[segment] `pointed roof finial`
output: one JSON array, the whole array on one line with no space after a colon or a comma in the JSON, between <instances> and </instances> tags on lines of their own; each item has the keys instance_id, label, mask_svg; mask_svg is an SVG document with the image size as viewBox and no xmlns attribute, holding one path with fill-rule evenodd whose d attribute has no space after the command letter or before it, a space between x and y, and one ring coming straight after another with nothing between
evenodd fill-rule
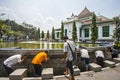
<instances>
[{"instance_id":1,"label":"pointed roof finial","mask_svg":"<svg viewBox=\"0 0 120 80\"><path fill-rule=\"evenodd\" d=\"M88 17L86 16L91 16L93 14L87 9L86 5L84 9L79 15L78 14L79 18Z\"/></svg>"}]
</instances>

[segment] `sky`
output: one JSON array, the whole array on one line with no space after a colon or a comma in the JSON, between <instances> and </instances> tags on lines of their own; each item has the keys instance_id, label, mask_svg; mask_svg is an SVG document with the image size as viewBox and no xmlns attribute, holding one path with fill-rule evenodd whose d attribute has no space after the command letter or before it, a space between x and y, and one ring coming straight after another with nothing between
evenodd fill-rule
<instances>
[{"instance_id":1,"label":"sky","mask_svg":"<svg viewBox=\"0 0 120 80\"><path fill-rule=\"evenodd\" d=\"M112 18L116 16L120 15L120 0L0 0L0 14L5 13L5 15L0 15L0 18L3 19L10 19L16 21L16 22L21 24L23 22L27 22L25 23L31 24L39 28L41 29L39 30L44 30L46 33L48 29L51 33L53 26L56 29L61 27L61 21L67 19L65 18L70 17L74 12L74 15L79 15L81 11L85 8L85 5L91 12L95 12L97 16L98 14L110 18Z\"/></svg>"}]
</instances>

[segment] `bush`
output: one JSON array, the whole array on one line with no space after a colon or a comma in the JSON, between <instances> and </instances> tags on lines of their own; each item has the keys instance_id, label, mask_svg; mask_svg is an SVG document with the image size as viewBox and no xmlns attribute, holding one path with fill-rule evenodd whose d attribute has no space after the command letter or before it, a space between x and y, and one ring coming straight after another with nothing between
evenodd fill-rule
<instances>
[{"instance_id":1,"label":"bush","mask_svg":"<svg viewBox=\"0 0 120 80\"><path fill-rule=\"evenodd\" d=\"M116 48L120 48L120 42L118 41L116 41L114 47Z\"/></svg>"}]
</instances>

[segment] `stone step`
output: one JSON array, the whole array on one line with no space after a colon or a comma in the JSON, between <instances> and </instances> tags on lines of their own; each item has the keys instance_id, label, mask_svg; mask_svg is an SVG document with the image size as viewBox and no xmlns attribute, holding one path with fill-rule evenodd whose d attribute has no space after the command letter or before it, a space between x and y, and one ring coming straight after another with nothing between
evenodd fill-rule
<instances>
[{"instance_id":1,"label":"stone step","mask_svg":"<svg viewBox=\"0 0 120 80\"><path fill-rule=\"evenodd\" d=\"M113 60L114 62L119 63L120 62L120 58L113 58Z\"/></svg>"},{"instance_id":2,"label":"stone step","mask_svg":"<svg viewBox=\"0 0 120 80\"><path fill-rule=\"evenodd\" d=\"M0 77L0 80L9 80L9 78L5 77Z\"/></svg>"},{"instance_id":3,"label":"stone step","mask_svg":"<svg viewBox=\"0 0 120 80\"><path fill-rule=\"evenodd\" d=\"M53 68L44 68L42 72L42 80L51 79L53 79Z\"/></svg>"},{"instance_id":4,"label":"stone step","mask_svg":"<svg viewBox=\"0 0 120 80\"><path fill-rule=\"evenodd\" d=\"M90 63L90 69L96 72L101 70L101 66L95 63Z\"/></svg>"},{"instance_id":5,"label":"stone step","mask_svg":"<svg viewBox=\"0 0 120 80\"><path fill-rule=\"evenodd\" d=\"M79 66L73 65L74 74L75 76L80 75L80 69L77 67Z\"/></svg>"},{"instance_id":6,"label":"stone step","mask_svg":"<svg viewBox=\"0 0 120 80\"><path fill-rule=\"evenodd\" d=\"M110 67L111 68L115 67L115 62L107 60L105 60L104 63L106 67Z\"/></svg>"},{"instance_id":7,"label":"stone step","mask_svg":"<svg viewBox=\"0 0 120 80\"><path fill-rule=\"evenodd\" d=\"M16 69L16 70L12 72L9 76L9 80L21 80L25 77L27 76L27 69Z\"/></svg>"},{"instance_id":8,"label":"stone step","mask_svg":"<svg viewBox=\"0 0 120 80\"><path fill-rule=\"evenodd\" d=\"M27 78L23 78L22 80L42 80L41 77L25 77Z\"/></svg>"},{"instance_id":9,"label":"stone step","mask_svg":"<svg viewBox=\"0 0 120 80\"><path fill-rule=\"evenodd\" d=\"M80 69L78 68L74 68L74 74L75 76L80 75Z\"/></svg>"}]
</instances>

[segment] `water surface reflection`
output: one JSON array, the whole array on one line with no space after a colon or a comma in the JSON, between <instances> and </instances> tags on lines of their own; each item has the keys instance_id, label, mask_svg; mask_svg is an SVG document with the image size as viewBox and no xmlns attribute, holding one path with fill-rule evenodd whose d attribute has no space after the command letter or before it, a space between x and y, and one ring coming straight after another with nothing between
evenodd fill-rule
<instances>
[{"instance_id":1,"label":"water surface reflection","mask_svg":"<svg viewBox=\"0 0 120 80\"><path fill-rule=\"evenodd\" d=\"M19 47L27 49L62 49L63 47L63 42L54 42L40 41L27 41L25 42L1 42L0 44L0 48L4 48L15 47ZM89 47L95 47L99 45L97 44L92 44L80 43L76 43L76 46L80 46Z\"/></svg>"}]
</instances>

